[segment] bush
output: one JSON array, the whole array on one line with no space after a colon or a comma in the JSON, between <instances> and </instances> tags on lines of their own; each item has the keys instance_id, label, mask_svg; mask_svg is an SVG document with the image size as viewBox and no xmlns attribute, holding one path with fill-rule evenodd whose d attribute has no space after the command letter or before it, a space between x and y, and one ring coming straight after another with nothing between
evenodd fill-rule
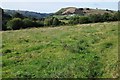
<instances>
[{"instance_id":1,"label":"bush","mask_svg":"<svg viewBox=\"0 0 120 80\"><path fill-rule=\"evenodd\" d=\"M85 16L79 18L79 23L83 24L84 23L89 23L90 22L88 17L83 17Z\"/></svg>"},{"instance_id":2,"label":"bush","mask_svg":"<svg viewBox=\"0 0 120 80\"><path fill-rule=\"evenodd\" d=\"M59 25L60 23L60 21L56 18L54 18L52 22L52 25L55 26Z\"/></svg>"},{"instance_id":3,"label":"bush","mask_svg":"<svg viewBox=\"0 0 120 80\"><path fill-rule=\"evenodd\" d=\"M36 20L38 21L34 22L34 26L37 27L43 27L44 25L44 21Z\"/></svg>"},{"instance_id":4,"label":"bush","mask_svg":"<svg viewBox=\"0 0 120 80\"><path fill-rule=\"evenodd\" d=\"M24 24L23 28L32 27L34 26L33 21L27 18L23 19Z\"/></svg>"},{"instance_id":5,"label":"bush","mask_svg":"<svg viewBox=\"0 0 120 80\"><path fill-rule=\"evenodd\" d=\"M2 30L7 30L7 26L4 24L6 23L2 23Z\"/></svg>"},{"instance_id":6,"label":"bush","mask_svg":"<svg viewBox=\"0 0 120 80\"><path fill-rule=\"evenodd\" d=\"M73 24L72 25L80 23L79 22L79 16L74 16L70 18L69 24Z\"/></svg>"},{"instance_id":7,"label":"bush","mask_svg":"<svg viewBox=\"0 0 120 80\"><path fill-rule=\"evenodd\" d=\"M53 21L53 18L46 18L44 21L44 25L47 26L51 26Z\"/></svg>"},{"instance_id":8,"label":"bush","mask_svg":"<svg viewBox=\"0 0 120 80\"><path fill-rule=\"evenodd\" d=\"M13 18L23 18L25 17L21 14L17 12L14 14L13 13Z\"/></svg>"},{"instance_id":9,"label":"bush","mask_svg":"<svg viewBox=\"0 0 120 80\"><path fill-rule=\"evenodd\" d=\"M7 22L7 28L10 29L16 30L22 28L23 24L23 21L19 18L13 18L13 19Z\"/></svg>"},{"instance_id":10,"label":"bush","mask_svg":"<svg viewBox=\"0 0 120 80\"><path fill-rule=\"evenodd\" d=\"M85 23L89 23L90 22L88 17L84 16L78 17L80 16L74 16L73 18L72 16L69 22L69 24L73 24L72 25L80 23L81 24Z\"/></svg>"},{"instance_id":11,"label":"bush","mask_svg":"<svg viewBox=\"0 0 120 80\"><path fill-rule=\"evenodd\" d=\"M113 17L113 21L119 21L120 19L120 12L115 12L117 13L114 13Z\"/></svg>"},{"instance_id":12,"label":"bush","mask_svg":"<svg viewBox=\"0 0 120 80\"><path fill-rule=\"evenodd\" d=\"M111 21L111 19L112 15L108 13L105 13L101 16L103 16L103 21Z\"/></svg>"},{"instance_id":13,"label":"bush","mask_svg":"<svg viewBox=\"0 0 120 80\"><path fill-rule=\"evenodd\" d=\"M54 17L49 17L51 18L46 18L44 21L44 25L47 26L57 26L61 24L61 20L60 22L59 19Z\"/></svg>"},{"instance_id":14,"label":"bush","mask_svg":"<svg viewBox=\"0 0 120 80\"><path fill-rule=\"evenodd\" d=\"M102 22L103 21L102 16L101 14L92 14L94 15L89 15L89 18L90 22L94 23L97 22Z\"/></svg>"}]
</instances>

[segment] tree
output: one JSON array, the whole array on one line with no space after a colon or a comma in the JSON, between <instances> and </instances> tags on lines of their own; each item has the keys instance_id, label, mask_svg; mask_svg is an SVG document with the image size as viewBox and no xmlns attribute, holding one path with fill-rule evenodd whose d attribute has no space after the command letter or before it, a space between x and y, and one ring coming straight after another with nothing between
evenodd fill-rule
<instances>
[{"instance_id":1,"label":"tree","mask_svg":"<svg viewBox=\"0 0 120 80\"><path fill-rule=\"evenodd\" d=\"M2 21L2 30L7 30L7 26L6 26L5 22L3 23Z\"/></svg>"},{"instance_id":2,"label":"tree","mask_svg":"<svg viewBox=\"0 0 120 80\"><path fill-rule=\"evenodd\" d=\"M103 16L103 21L111 21L111 17L112 15L108 13L105 13L101 16Z\"/></svg>"},{"instance_id":3,"label":"tree","mask_svg":"<svg viewBox=\"0 0 120 80\"><path fill-rule=\"evenodd\" d=\"M44 21L38 20L34 22L34 26L37 27L43 27L44 25Z\"/></svg>"},{"instance_id":4,"label":"tree","mask_svg":"<svg viewBox=\"0 0 120 80\"><path fill-rule=\"evenodd\" d=\"M31 27L35 26L34 25L33 21L27 18L26 18L24 19L23 20L24 24L23 28Z\"/></svg>"},{"instance_id":5,"label":"tree","mask_svg":"<svg viewBox=\"0 0 120 80\"><path fill-rule=\"evenodd\" d=\"M7 30L7 28L6 24L12 17L10 15L6 14L5 13L3 9L2 10L2 30Z\"/></svg>"},{"instance_id":6,"label":"tree","mask_svg":"<svg viewBox=\"0 0 120 80\"><path fill-rule=\"evenodd\" d=\"M115 12L117 13L114 13L113 17L114 21L119 21L120 19L120 12Z\"/></svg>"},{"instance_id":7,"label":"tree","mask_svg":"<svg viewBox=\"0 0 120 80\"><path fill-rule=\"evenodd\" d=\"M10 29L16 30L22 28L23 24L23 21L19 18L13 18L13 19L7 22L7 28Z\"/></svg>"},{"instance_id":8,"label":"tree","mask_svg":"<svg viewBox=\"0 0 120 80\"><path fill-rule=\"evenodd\" d=\"M60 21L56 18L54 18L52 22L52 25L55 26L59 25L60 23Z\"/></svg>"},{"instance_id":9,"label":"tree","mask_svg":"<svg viewBox=\"0 0 120 80\"><path fill-rule=\"evenodd\" d=\"M53 16L52 18L46 18L44 21L44 25L47 26L51 26L53 22L53 18L54 20Z\"/></svg>"},{"instance_id":10,"label":"tree","mask_svg":"<svg viewBox=\"0 0 120 80\"><path fill-rule=\"evenodd\" d=\"M83 24L84 23L89 23L90 22L88 17L83 16L79 18L79 23Z\"/></svg>"},{"instance_id":11,"label":"tree","mask_svg":"<svg viewBox=\"0 0 120 80\"><path fill-rule=\"evenodd\" d=\"M69 24L73 24L72 25L80 23L79 22L79 16L74 16L70 18Z\"/></svg>"},{"instance_id":12,"label":"tree","mask_svg":"<svg viewBox=\"0 0 120 80\"><path fill-rule=\"evenodd\" d=\"M17 12L14 14L13 13L13 18L23 18L25 17L21 14Z\"/></svg>"},{"instance_id":13,"label":"tree","mask_svg":"<svg viewBox=\"0 0 120 80\"><path fill-rule=\"evenodd\" d=\"M93 15L89 15L89 18L90 22L94 23L97 22L102 22L103 20L102 19L102 15L100 14L91 14Z\"/></svg>"}]
</instances>

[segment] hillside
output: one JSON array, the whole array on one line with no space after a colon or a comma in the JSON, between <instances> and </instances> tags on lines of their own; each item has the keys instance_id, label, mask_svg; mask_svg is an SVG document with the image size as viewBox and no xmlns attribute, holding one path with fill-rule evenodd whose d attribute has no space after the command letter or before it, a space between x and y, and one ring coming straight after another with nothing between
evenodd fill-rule
<instances>
[{"instance_id":1,"label":"hillside","mask_svg":"<svg viewBox=\"0 0 120 80\"><path fill-rule=\"evenodd\" d=\"M72 26L51 27L39 28L25 29L21 30L9 31L5 31L1 32L3 37L2 48L0 51L2 51L3 55L2 57L3 61L2 68L2 77L5 78L57 78L84 78L88 77L91 78L95 77L100 78L114 78L118 77L117 69L118 67L118 22L103 22L105 23L80 24Z\"/></svg>"},{"instance_id":2,"label":"hillside","mask_svg":"<svg viewBox=\"0 0 120 80\"><path fill-rule=\"evenodd\" d=\"M63 8L56 12L55 14L60 15L65 15L74 14L87 15L94 14L98 14L111 13L111 14L115 12L115 11L110 10L106 9L107 10L98 9L84 8L68 7L67 8Z\"/></svg>"},{"instance_id":3,"label":"hillside","mask_svg":"<svg viewBox=\"0 0 120 80\"><path fill-rule=\"evenodd\" d=\"M12 10L4 9L4 13L7 14L12 15L16 13L16 12L22 14L24 16L38 19L46 17L51 15L51 13L47 14L48 13L41 13L28 11L16 10Z\"/></svg>"},{"instance_id":4,"label":"hillside","mask_svg":"<svg viewBox=\"0 0 120 80\"><path fill-rule=\"evenodd\" d=\"M98 9L84 8L69 7L68 7L66 8L62 8L58 11L55 13L41 13L28 11L16 10L12 10L4 9L5 14L7 14L12 15L16 13L16 12L22 14L24 16L38 19L50 16L51 15L64 15L75 14L84 15L97 14L101 14L108 13L112 14L116 12L111 10L105 9L107 10Z\"/></svg>"}]
</instances>

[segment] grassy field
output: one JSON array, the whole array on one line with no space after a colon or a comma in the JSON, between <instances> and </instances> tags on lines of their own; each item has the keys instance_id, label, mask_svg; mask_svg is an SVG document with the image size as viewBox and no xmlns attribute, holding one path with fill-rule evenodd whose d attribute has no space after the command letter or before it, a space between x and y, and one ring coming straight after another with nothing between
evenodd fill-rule
<instances>
[{"instance_id":1,"label":"grassy field","mask_svg":"<svg viewBox=\"0 0 120 80\"><path fill-rule=\"evenodd\" d=\"M36 28L12 31L6 31L2 32L3 41L2 46L3 47L1 50L3 54L2 58L3 62L2 77L5 78L26 78L24 77L31 78L82 78L94 78L92 77L101 78L113 78L118 77L117 68L118 70L118 22L103 22L105 23L84 24L82 24L71 26L52 27Z\"/></svg>"}]
</instances>

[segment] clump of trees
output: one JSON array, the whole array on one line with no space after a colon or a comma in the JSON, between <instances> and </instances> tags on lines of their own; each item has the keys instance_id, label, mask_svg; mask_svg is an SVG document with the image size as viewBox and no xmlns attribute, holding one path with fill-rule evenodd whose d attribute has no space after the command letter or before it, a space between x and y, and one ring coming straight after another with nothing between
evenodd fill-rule
<instances>
[{"instance_id":1,"label":"clump of trees","mask_svg":"<svg viewBox=\"0 0 120 80\"><path fill-rule=\"evenodd\" d=\"M91 23L101 22L110 21L119 21L120 19L119 20L120 14L120 12L117 12L113 14L106 13L102 14L93 14L86 16L74 16L70 18L69 23L70 24L75 25L73 24L78 24Z\"/></svg>"},{"instance_id":2,"label":"clump of trees","mask_svg":"<svg viewBox=\"0 0 120 80\"><path fill-rule=\"evenodd\" d=\"M21 14L16 12L15 14L11 15L5 14L3 10L2 11L2 17L3 15L2 22L2 30L16 30L26 28L37 27L52 26L58 26L63 24L65 23L61 22L58 18L53 17L49 17L44 19L45 18L38 19L26 17Z\"/></svg>"},{"instance_id":3,"label":"clump of trees","mask_svg":"<svg viewBox=\"0 0 120 80\"><path fill-rule=\"evenodd\" d=\"M44 25L43 21L37 20L36 21L28 18L22 18L24 19L20 18L12 18L6 22L7 23L2 26L2 30L16 30L24 28L38 27L40 27L44 26Z\"/></svg>"},{"instance_id":4,"label":"clump of trees","mask_svg":"<svg viewBox=\"0 0 120 80\"><path fill-rule=\"evenodd\" d=\"M58 18L54 17L48 17L50 18L46 18L44 21L44 25L47 26L54 26L52 27L62 25L65 23L63 22L61 22Z\"/></svg>"},{"instance_id":5,"label":"clump of trees","mask_svg":"<svg viewBox=\"0 0 120 80\"><path fill-rule=\"evenodd\" d=\"M7 25L7 29L11 29L16 30L22 28L23 24L23 21L19 18L13 18L12 20L8 21L6 25Z\"/></svg>"},{"instance_id":6,"label":"clump of trees","mask_svg":"<svg viewBox=\"0 0 120 80\"><path fill-rule=\"evenodd\" d=\"M119 11L115 13L111 14L107 13L101 14L94 14L86 16L81 16L77 15L71 16L68 18L64 17L61 21L61 19L59 19L55 17L50 16L50 17L38 19L26 17L21 14L16 12L14 15L11 15L5 14L3 10L2 11L2 18L3 16L2 21L2 30L14 30L26 28L36 27L40 27L49 26L53 27L61 25L71 25L78 24L93 23L99 22L112 21L119 21L120 19L120 13ZM67 20L69 22L67 23L63 22L62 20L63 20Z\"/></svg>"}]
</instances>

